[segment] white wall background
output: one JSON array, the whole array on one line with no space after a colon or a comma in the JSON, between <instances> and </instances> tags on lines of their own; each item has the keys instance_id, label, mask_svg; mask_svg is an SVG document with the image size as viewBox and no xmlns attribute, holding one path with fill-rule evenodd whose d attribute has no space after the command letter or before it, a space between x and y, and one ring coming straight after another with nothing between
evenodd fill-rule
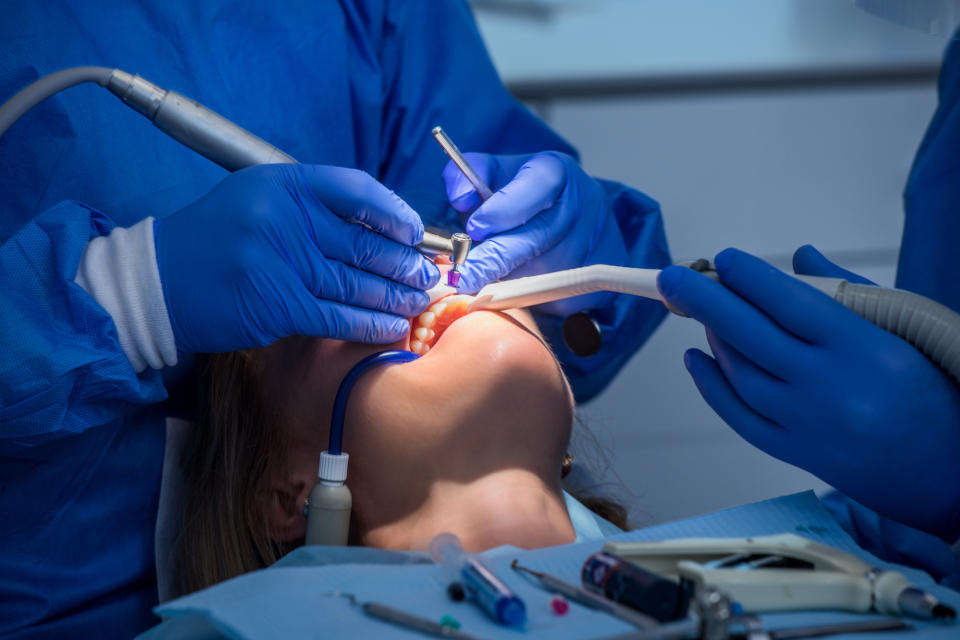
<instances>
[{"instance_id":1,"label":"white wall background","mask_svg":"<svg viewBox=\"0 0 960 640\"><path fill-rule=\"evenodd\" d=\"M945 41L876 20L839 0L739 0L720 3L696 0L597 2L526 4L477 2L478 21L504 78L580 151L588 172L636 186L661 201L674 259L709 257L729 245L744 248L787 270L793 250L805 243L814 244L835 260L883 284L892 285L902 223L901 193L910 163L936 102L934 74ZM754 450L719 420L697 393L682 364L682 352L693 345L708 350L700 325L672 315L600 398L580 408L580 417L597 438L625 487L633 525L642 526L808 488L825 488L816 478Z\"/></svg>"}]
</instances>

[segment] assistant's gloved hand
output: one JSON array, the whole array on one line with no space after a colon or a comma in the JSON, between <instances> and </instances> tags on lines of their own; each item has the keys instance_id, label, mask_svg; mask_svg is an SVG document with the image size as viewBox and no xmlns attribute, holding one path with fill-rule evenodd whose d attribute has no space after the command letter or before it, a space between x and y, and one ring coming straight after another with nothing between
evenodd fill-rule
<instances>
[{"instance_id":1,"label":"assistant's gloved hand","mask_svg":"<svg viewBox=\"0 0 960 640\"><path fill-rule=\"evenodd\" d=\"M485 182L496 193L484 203L472 186L451 161L443 172L448 200L460 214L470 214L465 224L466 231L475 243L461 272L460 290L471 293L491 282L507 277L521 277L600 263L619 266L625 263L627 256L622 237L607 202L603 188L580 168L575 159L567 154L551 151L530 155L500 156L476 153L464 154L467 160ZM602 292L541 305L540 310L557 315L568 315L585 309L602 307L609 293Z\"/></svg>"},{"instance_id":2,"label":"assistant's gloved hand","mask_svg":"<svg viewBox=\"0 0 960 640\"><path fill-rule=\"evenodd\" d=\"M810 471L855 500L895 520L952 541L960 532L960 388L938 367L903 340L875 326L822 293L744 252L729 248L716 256L715 263L722 285L686 267L671 266L660 273L658 289L672 306L704 324L714 359L694 348L685 353L685 363L706 402L746 440L777 458ZM809 246L795 254L795 268L812 274L848 277Z\"/></svg>"},{"instance_id":3,"label":"assistant's gloved hand","mask_svg":"<svg viewBox=\"0 0 960 640\"><path fill-rule=\"evenodd\" d=\"M230 175L200 200L156 223L155 238L160 278L177 348L185 352L220 352L267 345L285 336L297 334L385 344L401 338L410 328L405 318L423 311L429 303L425 290L439 281L438 268L410 246L422 240L423 225L415 212L394 193L360 170L303 164L255 166Z\"/></svg>"}]
</instances>

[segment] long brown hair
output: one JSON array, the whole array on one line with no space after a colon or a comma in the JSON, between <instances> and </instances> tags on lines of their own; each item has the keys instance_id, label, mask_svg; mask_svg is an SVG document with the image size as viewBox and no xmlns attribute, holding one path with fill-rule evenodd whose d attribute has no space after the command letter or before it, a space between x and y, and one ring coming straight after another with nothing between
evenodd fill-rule
<instances>
[{"instance_id":1,"label":"long brown hair","mask_svg":"<svg viewBox=\"0 0 960 640\"><path fill-rule=\"evenodd\" d=\"M186 477L185 507L179 549L180 560L177 581L181 593L189 593L241 574L268 566L290 549L275 542L267 527L268 519L264 511L271 476L280 467L285 446L284 431L279 424L278 403L265 392L261 354L256 350L204 356L200 364L200 415L181 451L181 465Z\"/></svg>"}]
</instances>

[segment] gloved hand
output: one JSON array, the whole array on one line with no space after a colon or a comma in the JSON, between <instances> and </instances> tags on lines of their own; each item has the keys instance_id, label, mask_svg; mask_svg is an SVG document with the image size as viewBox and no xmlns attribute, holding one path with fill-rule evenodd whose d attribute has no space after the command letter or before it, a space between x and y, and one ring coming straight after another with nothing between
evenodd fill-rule
<instances>
[{"instance_id":1,"label":"gloved hand","mask_svg":"<svg viewBox=\"0 0 960 640\"><path fill-rule=\"evenodd\" d=\"M421 313L429 303L425 290L439 281L439 270L412 247L422 239L423 225L415 212L396 195L363 171L319 165L268 165L249 168L230 175L200 200L156 223L155 239L160 278L177 348L185 352L220 352L266 345L288 335L298 334L386 344L402 337L410 328L405 318Z\"/></svg>"},{"instance_id":2,"label":"gloved hand","mask_svg":"<svg viewBox=\"0 0 960 640\"><path fill-rule=\"evenodd\" d=\"M470 183L451 161L442 172L448 198L454 208L463 215L470 214L465 223L466 231L475 243L461 272L460 290L472 294L486 284L507 277L521 277L599 263L617 265L625 264L627 253L615 219L608 206L602 186L583 171L571 155L551 151L530 155L499 156L469 152L464 156L481 178L496 193L484 203ZM602 307L610 293L602 292L541 305L540 310L557 315L568 315L585 309Z\"/></svg>"},{"instance_id":3,"label":"gloved hand","mask_svg":"<svg viewBox=\"0 0 960 640\"><path fill-rule=\"evenodd\" d=\"M707 403L746 440L777 458L810 471L855 500L895 520L952 541L960 532L960 388L939 368L903 340L867 322L827 296L754 257L734 248L718 253L714 262L723 286L686 267L670 266L659 274L658 287L669 304L704 324L715 360L695 348L685 352L685 364ZM794 267L811 275L849 276L809 246L795 253Z\"/></svg>"}]
</instances>

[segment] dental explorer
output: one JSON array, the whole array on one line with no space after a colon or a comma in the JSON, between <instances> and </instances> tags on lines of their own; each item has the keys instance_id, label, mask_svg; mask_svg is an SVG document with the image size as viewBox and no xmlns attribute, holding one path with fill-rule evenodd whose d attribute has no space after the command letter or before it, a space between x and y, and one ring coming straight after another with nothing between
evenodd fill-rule
<instances>
[{"instance_id":1,"label":"dental explorer","mask_svg":"<svg viewBox=\"0 0 960 640\"><path fill-rule=\"evenodd\" d=\"M465 633L454 628L423 617L417 616L377 602L358 602L355 596L350 593L336 592L324 595L346 598L354 605L359 607L367 616L378 619L387 623L435 637L452 638L456 640L480 640L475 636Z\"/></svg>"},{"instance_id":2,"label":"dental explorer","mask_svg":"<svg viewBox=\"0 0 960 640\"><path fill-rule=\"evenodd\" d=\"M552 592L558 593L571 600L591 608L605 612L639 629L651 629L659 626L658 621L649 616L596 593L594 593L547 573L533 570L519 565L518 559L514 559L510 565L512 569L534 576L545 589Z\"/></svg>"},{"instance_id":3,"label":"dental explorer","mask_svg":"<svg viewBox=\"0 0 960 640\"><path fill-rule=\"evenodd\" d=\"M432 134L447 155L472 185L481 199L485 201L492 197L493 193L467 161L457 147L439 125L432 128ZM454 265L448 275L448 285L456 287L460 277L459 268L465 260L470 247L470 237L463 233L457 233L452 236L455 252L461 251L463 255L460 261L452 258Z\"/></svg>"},{"instance_id":4,"label":"dental explorer","mask_svg":"<svg viewBox=\"0 0 960 640\"><path fill-rule=\"evenodd\" d=\"M141 77L118 69L91 66L64 69L40 78L17 93L0 106L0 136L25 113L47 98L65 89L84 83L93 82L107 89L127 105L147 118L159 129L182 144L231 172L250 166L261 164L298 163L294 158L203 105L172 90L165 90ZM414 248L428 256L449 255L456 268L464 262L469 247L469 237L463 234L467 241L466 250L462 248L463 239L452 239L425 230L422 242Z\"/></svg>"}]
</instances>

